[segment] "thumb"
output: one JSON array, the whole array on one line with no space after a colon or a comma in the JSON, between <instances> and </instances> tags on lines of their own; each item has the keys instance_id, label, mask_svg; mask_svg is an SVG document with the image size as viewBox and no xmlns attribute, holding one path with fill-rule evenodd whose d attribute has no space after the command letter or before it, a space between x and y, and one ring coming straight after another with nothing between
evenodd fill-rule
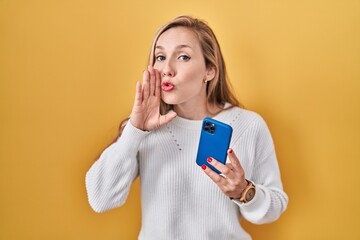
<instances>
[{"instance_id":1,"label":"thumb","mask_svg":"<svg viewBox=\"0 0 360 240\"><path fill-rule=\"evenodd\" d=\"M160 116L160 125L162 125L168 123L174 119L177 115L176 112L172 111L168 112L167 114Z\"/></svg>"}]
</instances>

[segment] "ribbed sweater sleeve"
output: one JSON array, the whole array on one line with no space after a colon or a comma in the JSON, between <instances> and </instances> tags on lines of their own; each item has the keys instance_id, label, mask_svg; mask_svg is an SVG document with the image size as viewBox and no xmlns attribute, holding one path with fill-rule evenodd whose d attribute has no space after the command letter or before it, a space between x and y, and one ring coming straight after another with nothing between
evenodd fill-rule
<instances>
[{"instance_id":1,"label":"ribbed sweater sleeve","mask_svg":"<svg viewBox=\"0 0 360 240\"><path fill-rule=\"evenodd\" d=\"M89 203L95 212L103 212L110 209L121 206L126 200L132 183L138 174L138 168L137 153L142 140L149 134L134 127L129 121L124 129L120 138L103 152L100 157L92 166L87 173L85 179L88 198Z\"/></svg>"},{"instance_id":2,"label":"ribbed sweater sleeve","mask_svg":"<svg viewBox=\"0 0 360 240\"><path fill-rule=\"evenodd\" d=\"M280 173L272 137L268 128L264 120L259 115L248 130L253 131L254 137L255 159L250 180L254 182L256 186L256 194L254 198L251 202L244 204L236 203L239 205L242 216L252 223L259 224L268 223L277 220L281 214L286 209L288 201L288 197L283 190L282 181L281 183Z\"/></svg>"}]
</instances>

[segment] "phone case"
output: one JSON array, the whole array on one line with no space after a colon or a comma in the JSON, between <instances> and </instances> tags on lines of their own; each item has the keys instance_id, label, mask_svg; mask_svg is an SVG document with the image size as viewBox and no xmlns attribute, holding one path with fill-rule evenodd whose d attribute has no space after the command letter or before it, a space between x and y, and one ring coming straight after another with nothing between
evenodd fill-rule
<instances>
[{"instance_id":1,"label":"phone case","mask_svg":"<svg viewBox=\"0 0 360 240\"><path fill-rule=\"evenodd\" d=\"M212 166L207 162L207 158L211 157L224 164L225 164L227 156L227 151L229 147L231 139L232 133L232 127L224 123L211 118L205 117L202 123L202 129L201 131L196 160L196 162L199 166L206 165L219 174L222 173Z\"/></svg>"}]
</instances>

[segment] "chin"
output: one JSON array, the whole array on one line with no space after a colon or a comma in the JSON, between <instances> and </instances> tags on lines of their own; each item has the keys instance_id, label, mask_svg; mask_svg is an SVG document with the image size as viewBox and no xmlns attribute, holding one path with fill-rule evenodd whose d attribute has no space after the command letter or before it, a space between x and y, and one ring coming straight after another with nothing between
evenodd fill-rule
<instances>
[{"instance_id":1,"label":"chin","mask_svg":"<svg viewBox=\"0 0 360 240\"><path fill-rule=\"evenodd\" d=\"M164 100L162 101L169 105L176 105L180 103L177 101L168 101Z\"/></svg>"},{"instance_id":2,"label":"chin","mask_svg":"<svg viewBox=\"0 0 360 240\"><path fill-rule=\"evenodd\" d=\"M168 97L166 97L162 96L162 101L169 105L176 105L180 103L180 101L178 99L171 97L166 96Z\"/></svg>"}]
</instances>

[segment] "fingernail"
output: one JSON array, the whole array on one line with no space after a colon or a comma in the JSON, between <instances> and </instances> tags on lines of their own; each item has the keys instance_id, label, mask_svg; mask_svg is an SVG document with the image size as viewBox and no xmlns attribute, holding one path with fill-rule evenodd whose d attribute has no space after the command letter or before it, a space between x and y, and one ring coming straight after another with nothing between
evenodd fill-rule
<instances>
[{"instance_id":1,"label":"fingernail","mask_svg":"<svg viewBox=\"0 0 360 240\"><path fill-rule=\"evenodd\" d=\"M204 164L200 167L204 170L206 169L206 165Z\"/></svg>"},{"instance_id":2,"label":"fingernail","mask_svg":"<svg viewBox=\"0 0 360 240\"><path fill-rule=\"evenodd\" d=\"M207 160L210 164L212 162L212 158L210 157L208 157Z\"/></svg>"},{"instance_id":3,"label":"fingernail","mask_svg":"<svg viewBox=\"0 0 360 240\"><path fill-rule=\"evenodd\" d=\"M230 147L229 153L233 153L233 151Z\"/></svg>"}]
</instances>

